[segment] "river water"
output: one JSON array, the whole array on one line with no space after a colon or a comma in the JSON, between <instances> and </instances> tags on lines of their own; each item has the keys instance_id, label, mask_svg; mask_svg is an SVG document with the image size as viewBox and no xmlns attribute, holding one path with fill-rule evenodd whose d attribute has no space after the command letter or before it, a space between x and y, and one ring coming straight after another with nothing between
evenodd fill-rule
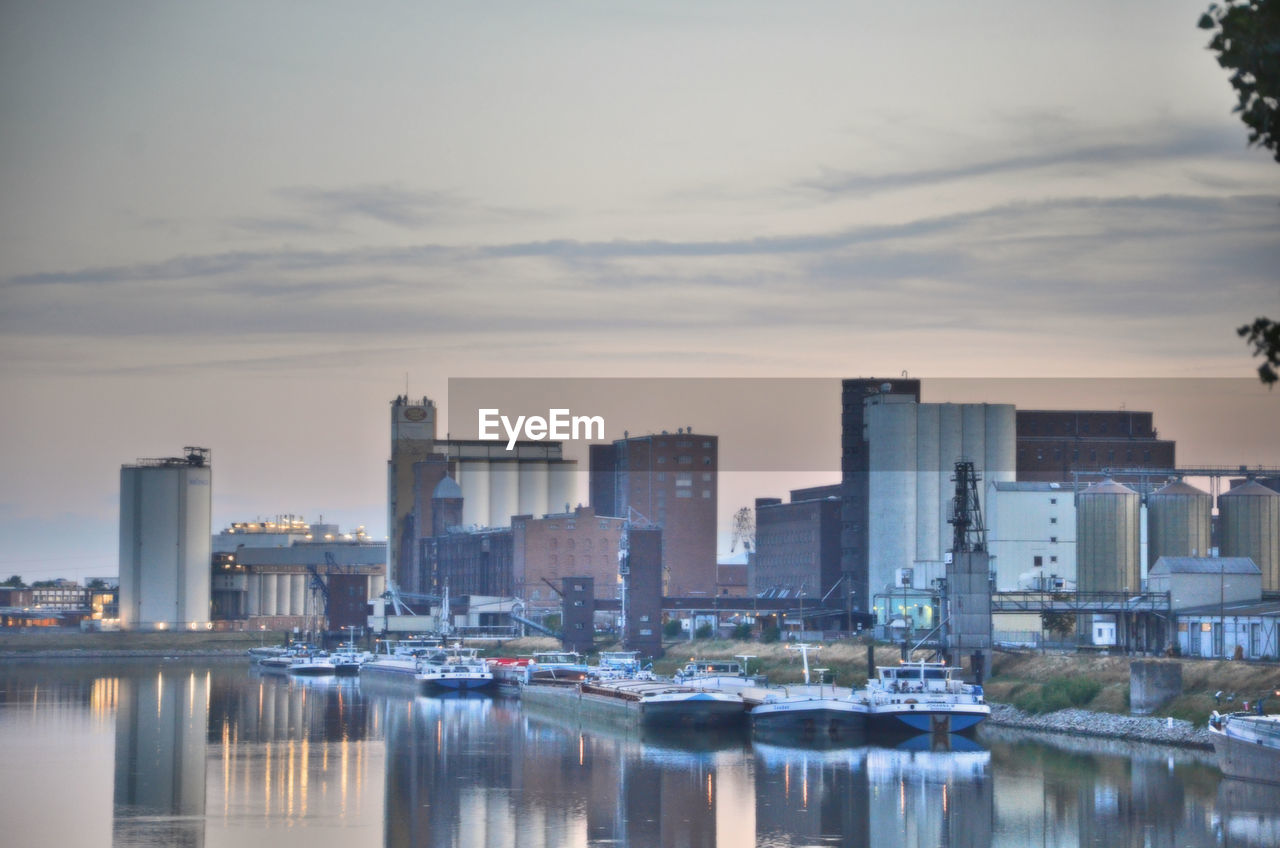
<instances>
[{"instance_id":1,"label":"river water","mask_svg":"<svg viewBox=\"0 0 1280 848\"><path fill-rule=\"evenodd\" d=\"M140 660L108 663L62 661L0 664L0 747L5 765L0 783L0 843L13 846L226 846L238 848L385 846L682 846L726 848L745 846L1280 846L1280 788L1226 780L1204 753L1083 740L1051 741L986 727L975 739L925 740L915 744L828 749L753 742L746 733L655 736L576 726L553 714L530 713L517 701L485 696L426 697L333 677L310 680L258 673L244 661Z\"/></svg>"}]
</instances>

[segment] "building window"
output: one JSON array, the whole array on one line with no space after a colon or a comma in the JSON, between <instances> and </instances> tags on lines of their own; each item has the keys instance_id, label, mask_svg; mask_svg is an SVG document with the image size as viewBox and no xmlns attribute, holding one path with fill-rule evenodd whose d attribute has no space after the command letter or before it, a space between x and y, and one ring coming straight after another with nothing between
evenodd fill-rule
<instances>
[{"instance_id":1,"label":"building window","mask_svg":"<svg viewBox=\"0 0 1280 848\"><path fill-rule=\"evenodd\" d=\"M1056 563L1058 562L1058 558L1055 554L1054 556L1050 556L1050 562L1051 564Z\"/></svg>"},{"instance_id":2,"label":"building window","mask_svg":"<svg viewBox=\"0 0 1280 848\"><path fill-rule=\"evenodd\" d=\"M677 498L691 498L692 494L691 489L678 489L675 494Z\"/></svg>"},{"instance_id":3,"label":"building window","mask_svg":"<svg viewBox=\"0 0 1280 848\"><path fill-rule=\"evenodd\" d=\"M702 459L703 465L708 466L712 464L712 460L710 456L704 456Z\"/></svg>"},{"instance_id":4,"label":"building window","mask_svg":"<svg viewBox=\"0 0 1280 848\"><path fill-rule=\"evenodd\" d=\"M693 458L689 455L680 455L677 459L678 464L683 465L692 465Z\"/></svg>"},{"instance_id":5,"label":"building window","mask_svg":"<svg viewBox=\"0 0 1280 848\"><path fill-rule=\"evenodd\" d=\"M1056 544L1058 541L1058 537L1056 536L1050 536L1049 541Z\"/></svg>"},{"instance_id":6,"label":"building window","mask_svg":"<svg viewBox=\"0 0 1280 848\"><path fill-rule=\"evenodd\" d=\"M1056 505L1057 503L1057 499L1058 498L1054 497L1049 499L1049 503L1052 505Z\"/></svg>"},{"instance_id":7,"label":"building window","mask_svg":"<svg viewBox=\"0 0 1280 848\"><path fill-rule=\"evenodd\" d=\"M705 488L702 492L702 497L705 499L710 499L711 495L711 490Z\"/></svg>"},{"instance_id":8,"label":"building window","mask_svg":"<svg viewBox=\"0 0 1280 848\"><path fill-rule=\"evenodd\" d=\"M639 619L642 623L648 622L650 620L650 616L646 614L645 615L641 615Z\"/></svg>"},{"instance_id":9,"label":"building window","mask_svg":"<svg viewBox=\"0 0 1280 848\"><path fill-rule=\"evenodd\" d=\"M1043 560L1042 556L1033 556L1033 563L1034 567L1041 567L1043 564Z\"/></svg>"},{"instance_id":10,"label":"building window","mask_svg":"<svg viewBox=\"0 0 1280 848\"><path fill-rule=\"evenodd\" d=\"M665 482L666 478L666 472L657 472L657 482Z\"/></svg>"},{"instance_id":11,"label":"building window","mask_svg":"<svg viewBox=\"0 0 1280 848\"><path fill-rule=\"evenodd\" d=\"M1052 524L1056 524L1058 520L1057 517L1050 517L1050 523Z\"/></svg>"},{"instance_id":12,"label":"building window","mask_svg":"<svg viewBox=\"0 0 1280 848\"><path fill-rule=\"evenodd\" d=\"M660 456L657 458L658 464L665 464L666 460L666 456Z\"/></svg>"},{"instance_id":13,"label":"building window","mask_svg":"<svg viewBox=\"0 0 1280 848\"><path fill-rule=\"evenodd\" d=\"M710 449L712 446L712 442L708 441L704 441L702 445L703 449Z\"/></svg>"}]
</instances>

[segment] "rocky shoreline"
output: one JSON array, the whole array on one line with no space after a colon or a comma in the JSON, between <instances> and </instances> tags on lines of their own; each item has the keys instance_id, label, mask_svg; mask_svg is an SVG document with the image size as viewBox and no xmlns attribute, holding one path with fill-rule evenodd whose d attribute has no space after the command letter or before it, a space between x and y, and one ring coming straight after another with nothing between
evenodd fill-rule
<instances>
[{"instance_id":1,"label":"rocky shoreline","mask_svg":"<svg viewBox=\"0 0 1280 848\"><path fill-rule=\"evenodd\" d=\"M1028 714L1010 705L991 703L992 711L988 723L996 726L1070 735L1140 742L1181 747L1212 750L1212 737L1207 729L1195 727L1192 723L1182 720L1153 717L1129 716L1095 712L1074 708L1041 715Z\"/></svg>"}]
</instances>

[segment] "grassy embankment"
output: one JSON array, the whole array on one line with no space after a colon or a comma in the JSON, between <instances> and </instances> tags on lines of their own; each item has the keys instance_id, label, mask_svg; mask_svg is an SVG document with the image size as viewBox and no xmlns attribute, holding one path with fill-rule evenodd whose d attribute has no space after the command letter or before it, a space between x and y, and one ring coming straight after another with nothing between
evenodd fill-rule
<instances>
[{"instance_id":1,"label":"grassy embankment","mask_svg":"<svg viewBox=\"0 0 1280 848\"><path fill-rule=\"evenodd\" d=\"M1129 657L1117 656L996 653L993 670L984 686L989 701L1012 704L1029 712L1050 712L1073 706L1100 712L1129 714ZM1182 664L1183 694L1163 706L1155 715L1184 719L1202 726L1213 709L1238 709L1240 702L1280 691L1280 664L1269 664L1200 660L1164 660ZM803 673L799 653L780 643L701 641L667 643L665 656L654 663L658 674L671 674L691 658L730 659L739 655L755 655L750 664L751 673L765 674L774 683L800 682ZM843 641L825 644L809 657L811 668L831 668L839 685L861 686L866 681L867 652L865 642ZM556 640L529 640L507 643L499 652L514 654L556 649ZM876 664L885 665L897 663L900 651L894 646L877 645ZM1271 694L1266 705L1268 714L1280 712L1280 697ZM1213 696L1216 691L1225 693L1220 705ZM1235 695L1233 703L1226 702L1227 693Z\"/></svg>"},{"instance_id":2,"label":"grassy embankment","mask_svg":"<svg viewBox=\"0 0 1280 848\"><path fill-rule=\"evenodd\" d=\"M30 632L0 633L0 652L13 654L43 652L79 654L147 652L152 653L211 653L216 652L239 653L263 643L265 637L260 633L238 632L107 632L85 633L60 631L56 632ZM284 634L272 633L265 636L266 644L281 644Z\"/></svg>"}]
</instances>

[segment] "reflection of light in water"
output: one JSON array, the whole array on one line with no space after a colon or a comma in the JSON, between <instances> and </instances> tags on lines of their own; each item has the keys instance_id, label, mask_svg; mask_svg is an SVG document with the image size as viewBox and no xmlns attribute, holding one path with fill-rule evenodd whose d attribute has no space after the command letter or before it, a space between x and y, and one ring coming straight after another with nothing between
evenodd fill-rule
<instances>
[{"instance_id":1,"label":"reflection of light in water","mask_svg":"<svg viewBox=\"0 0 1280 848\"><path fill-rule=\"evenodd\" d=\"M163 700L163 672L157 672L157 709L156 714L158 719L161 715Z\"/></svg>"},{"instance_id":2,"label":"reflection of light in water","mask_svg":"<svg viewBox=\"0 0 1280 848\"><path fill-rule=\"evenodd\" d=\"M706 797L708 810L709 809L713 808L714 798L712 774L708 773L706 777Z\"/></svg>"},{"instance_id":3,"label":"reflection of light in water","mask_svg":"<svg viewBox=\"0 0 1280 848\"><path fill-rule=\"evenodd\" d=\"M301 744L301 760L300 773L301 775L300 814L305 817L307 813L309 781L309 741L307 737L303 737Z\"/></svg>"},{"instance_id":4,"label":"reflection of light in water","mask_svg":"<svg viewBox=\"0 0 1280 848\"><path fill-rule=\"evenodd\" d=\"M579 756L578 765L580 766L584 765L584 757L585 749L584 736L579 733L578 740L578 750Z\"/></svg>"},{"instance_id":5,"label":"reflection of light in water","mask_svg":"<svg viewBox=\"0 0 1280 848\"><path fill-rule=\"evenodd\" d=\"M1100 783L1094 786L1094 812L1116 813L1118 809L1118 789L1113 785Z\"/></svg>"},{"instance_id":6,"label":"reflection of light in water","mask_svg":"<svg viewBox=\"0 0 1280 848\"><path fill-rule=\"evenodd\" d=\"M264 746L265 752L265 768L264 783L265 811L268 816L271 812L271 807L272 793L271 789L272 779L272 753L273 747L269 740Z\"/></svg>"},{"instance_id":7,"label":"reflection of light in water","mask_svg":"<svg viewBox=\"0 0 1280 848\"><path fill-rule=\"evenodd\" d=\"M344 739L341 743L341 785L340 789L341 799L341 809L345 815L347 808L348 797L349 751L348 741Z\"/></svg>"}]
</instances>

